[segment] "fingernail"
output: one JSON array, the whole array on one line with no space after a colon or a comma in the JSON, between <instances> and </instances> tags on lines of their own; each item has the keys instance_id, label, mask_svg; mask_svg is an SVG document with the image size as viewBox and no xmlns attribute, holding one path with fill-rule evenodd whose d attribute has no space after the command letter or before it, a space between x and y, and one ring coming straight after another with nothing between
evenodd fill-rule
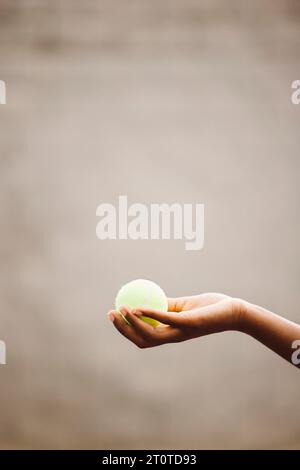
<instances>
[{"instance_id":1,"label":"fingernail","mask_svg":"<svg viewBox=\"0 0 300 470\"><path fill-rule=\"evenodd\" d=\"M115 320L115 317L113 313L109 313L108 316L108 318L113 324Z\"/></svg>"},{"instance_id":2,"label":"fingernail","mask_svg":"<svg viewBox=\"0 0 300 470\"><path fill-rule=\"evenodd\" d=\"M121 306L120 311L125 318L127 314L127 310L123 307L122 308Z\"/></svg>"}]
</instances>

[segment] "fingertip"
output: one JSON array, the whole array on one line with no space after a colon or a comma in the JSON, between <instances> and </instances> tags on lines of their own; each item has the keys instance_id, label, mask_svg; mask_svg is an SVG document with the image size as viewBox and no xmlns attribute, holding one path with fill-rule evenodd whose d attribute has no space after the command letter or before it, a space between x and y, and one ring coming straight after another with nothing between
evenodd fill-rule
<instances>
[{"instance_id":1,"label":"fingertip","mask_svg":"<svg viewBox=\"0 0 300 470\"><path fill-rule=\"evenodd\" d=\"M120 311L122 309L129 310L129 307L126 305L122 304L120 307Z\"/></svg>"},{"instance_id":2,"label":"fingertip","mask_svg":"<svg viewBox=\"0 0 300 470\"><path fill-rule=\"evenodd\" d=\"M143 314L142 313L140 310L134 309L131 313L136 316L139 317Z\"/></svg>"},{"instance_id":3,"label":"fingertip","mask_svg":"<svg viewBox=\"0 0 300 470\"><path fill-rule=\"evenodd\" d=\"M124 329L129 324L127 320L123 314L118 311L117 311L113 314L114 316L114 320L113 322L115 327L120 331Z\"/></svg>"},{"instance_id":4,"label":"fingertip","mask_svg":"<svg viewBox=\"0 0 300 470\"><path fill-rule=\"evenodd\" d=\"M130 311L130 310L127 306L123 305L121 305L119 311L120 309L121 314L125 316L126 318L126 316Z\"/></svg>"},{"instance_id":5,"label":"fingertip","mask_svg":"<svg viewBox=\"0 0 300 470\"><path fill-rule=\"evenodd\" d=\"M114 323L115 319L115 315L113 310L112 310L108 312L107 316L109 320L113 323Z\"/></svg>"}]
</instances>

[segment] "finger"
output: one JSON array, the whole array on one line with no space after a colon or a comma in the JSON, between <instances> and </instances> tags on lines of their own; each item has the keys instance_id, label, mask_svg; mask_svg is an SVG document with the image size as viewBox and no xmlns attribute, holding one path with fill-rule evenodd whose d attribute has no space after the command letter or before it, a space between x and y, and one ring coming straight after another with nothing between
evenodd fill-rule
<instances>
[{"instance_id":1,"label":"finger","mask_svg":"<svg viewBox=\"0 0 300 470\"><path fill-rule=\"evenodd\" d=\"M119 312L115 311L112 311L109 313L109 317L113 323L115 327L122 335L135 344L140 347L144 346L142 338L138 335L136 331L127 323L125 322L123 317Z\"/></svg>"},{"instance_id":2,"label":"finger","mask_svg":"<svg viewBox=\"0 0 300 470\"><path fill-rule=\"evenodd\" d=\"M177 340L181 332L177 327L176 329L170 326L154 327L142 320L140 317L139 311L133 310L131 313L128 308L121 307L120 309L121 313L125 316L130 325L134 328L138 336L140 336L147 342L148 346L152 346L165 343L170 342Z\"/></svg>"},{"instance_id":3,"label":"finger","mask_svg":"<svg viewBox=\"0 0 300 470\"><path fill-rule=\"evenodd\" d=\"M176 314L171 312L163 315L167 316L170 315L174 315L174 319L176 318L177 325L185 334L189 335L194 332L197 332L197 336L200 336L219 332L230 329L232 326L232 303L230 299L226 298L219 302L201 307L197 309L189 310L185 311L180 314ZM151 312L147 312L146 315L151 316Z\"/></svg>"},{"instance_id":4,"label":"finger","mask_svg":"<svg viewBox=\"0 0 300 470\"><path fill-rule=\"evenodd\" d=\"M175 312L180 313L178 312L190 310L196 306L203 306L212 303L212 299L210 295L203 294L199 294L201 295L188 296L176 298L168 298L168 311ZM215 299L214 302L216 301Z\"/></svg>"},{"instance_id":5,"label":"finger","mask_svg":"<svg viewBox=\"0 0 300 470\"><path fill-rule=\"evenodd\" d=\"M135 315L139 316L144 315L156 320L166 325L168 325L176 327L181 327L186 325L186 319L184 314L180 314L175 312L162 312L158 310L148 308L140 307L139 310L134 313Z\"/></svg>"},{"instance_id":6,"label":"finger","mask_svg":"<svg viewBox=\"0 0 300 470\"><path fill-rule=\"evenodd\" d=\"M158 326L154 327L143 321L139 316L133 312L128 315L130 322L136 330L138 334L142 336L148 346L148 347L160 345L167 343L175 342L180 341L183 336L183 331L179 328L168 325L161 324Z\"/></svg>"},{"instance_id":7,"label":"finger","mask_svg":"<svg viewBox=\"0 0 300 470\"><path fill-rule=\"evenodd\" d=\"M121 312L129 323L139 335L146 339L150 338L153 336L151 334L154 330L154 328L149 324L145 322L137 316L135 315L131 312L122 308L120 310Z\"/></svg>"},{"instance_id":8,"label":"finger","mask_svg":"<svg viewBox=\"0 0 300 470\"><path fill-rule=\"evenodd\" d=\"M126 317L127 315L130 311L129 307L128 307L124 305L122 305L119 310L119 312L123 318L126 323L130 325L130 324L127 319Z\"/></svg>"},{"instance_id":9,"label":"finger","mask_svg":"<svg viewBox=\"0 0 300 470\"><path fill-rule=\"evenodd\" d=\"M180 329L167 326L163 326L154 328L130 312L128 312L126 316L130 322L125 323L123 315L116 311L111 311L109 315L113 317L113 323L116 328L123 336L141 348L158 346L167 343L182 341L185 338ZM143 326L137 324L137 322L149 328L147 332L143 328L143 333L141 333Z\"/></svg>"},{"instance_id":10,"label":"finger","mask_svg":"<svg viewBox=\"0 0 300 470\"><path fill-rule=\"evenodd\" d=\"M163 326L157 327L154 329L154 333L156 337L157 344L161 344L177 342L181 341L185 339L185 335L184 330L179 328L170 326L169 325L165 325Z\"/></svg>"},{"instance_id":11,"label":"finger","mask_svg":"<svg viewBox=\"0 0 300 470\"><path fill-rule=\"evenodd\" d=\"M179 298L168 298L168 311L177 312L181 312L183 309L188 297L181 297Z\"/></svg>"},{"instance_id":12,"label":"finger","mask_svg":"<svg viewBox=\"0 0 300 470\"><path fill-rule=\"evenodd\" d=\"M202 293L204 294L183 297L175 298L168 298L168 311L177 312L185 311L217 303L222 300L223 300L229 297L225 295L217 293Z\"/></svg>"}]
</instances>

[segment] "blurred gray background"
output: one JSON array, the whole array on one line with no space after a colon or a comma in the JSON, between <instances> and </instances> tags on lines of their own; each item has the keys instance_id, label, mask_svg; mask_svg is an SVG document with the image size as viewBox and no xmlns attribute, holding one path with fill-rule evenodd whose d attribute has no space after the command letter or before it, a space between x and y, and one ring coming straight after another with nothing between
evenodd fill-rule
<instances>
[{"instance_id":1,"label":"blurred gray background","mask_svg":"<svg viewBox=\"0 0 300 470\"><path fill-rule=\"evenodd\" d=\"M7 84L7 106L0 106L0 214L1 218L0 339L6 340L8 365L0 367L0 448L300 448L299 372L249 337L232 332L150 350L139 350L117 334L104 315L112 305L117 291L124 282L139 277L154 279L171 297L210 291L222 292L257 303L300 322L299 257L299 180L300 106L291 105L291 81L300 78L300 3L295 0L234 1L164 0L0 0L0 78ZM117 202L119 193L128 195L129 202L206 203L205 244L203 251L187 252L182 241L99 241L96 237L96 207L102 202Z\"/></svg>"}]
</instances>

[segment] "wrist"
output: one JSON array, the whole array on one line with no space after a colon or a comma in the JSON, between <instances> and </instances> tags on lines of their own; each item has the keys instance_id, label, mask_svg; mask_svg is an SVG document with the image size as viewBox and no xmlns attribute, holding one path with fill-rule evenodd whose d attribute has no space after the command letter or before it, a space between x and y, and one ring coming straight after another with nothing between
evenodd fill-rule
<instances>
[{"instance_id":1,"label":"wrist","mask_svg":"<svg viewBox=\"0 0 300 470\"><path fill-rule=\"evenodd\" d=\"M260 307L244 300L240 299L236 299L237 301L237 319L236 323L237 327L236 329L239 331L254 337L257 335L258 331L261 326L272 313L267 311Z\"/></svg>"},{"instance_id":2,"label":"wrist","mask_svg":"<svg viewBox=\"0 0 300 470\"><path fill-rule=\"evenodd\" d=\"M233 304L233 322L234 330L242 332L247 333L249 328L249 318L250 304L246 301L242 299L238 298L234 298L233 300L232 298Z\"/></svg>"}]
</instances>

